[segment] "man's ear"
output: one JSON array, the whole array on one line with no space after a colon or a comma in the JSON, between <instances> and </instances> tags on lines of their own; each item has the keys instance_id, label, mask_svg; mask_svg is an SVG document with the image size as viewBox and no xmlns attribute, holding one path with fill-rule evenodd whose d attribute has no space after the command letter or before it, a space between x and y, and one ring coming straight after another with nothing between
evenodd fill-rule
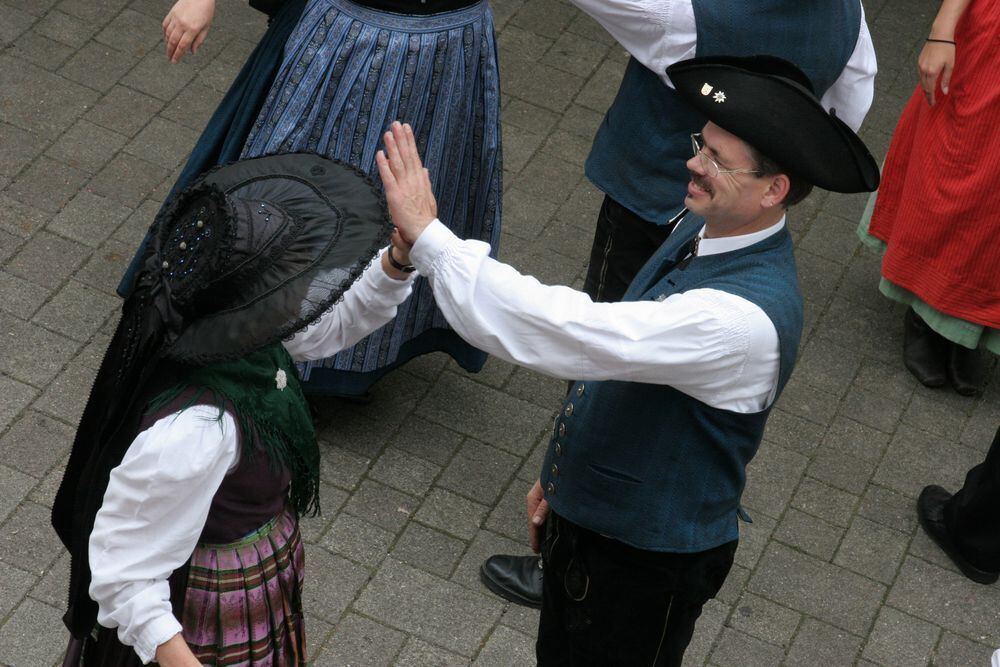
<instances>
[{"instance_id":1,"label":"man's ear","mask_svg":"<svg viewBox=\"0 0 1000 667\"><path fill-rule=\"evenodd\" d=\"M788 195L791 183L789 178L786 174L780 173L768 177L770 180L768 187L764 192L761 199L761 206L764 208L771 208L782 203Z\"/></svg>"}]
</instances>

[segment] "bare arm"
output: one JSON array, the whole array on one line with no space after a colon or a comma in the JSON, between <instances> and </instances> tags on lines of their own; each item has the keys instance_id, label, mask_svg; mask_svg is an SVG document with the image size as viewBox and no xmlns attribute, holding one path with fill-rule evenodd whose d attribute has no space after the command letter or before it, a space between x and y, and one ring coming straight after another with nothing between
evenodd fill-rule
<instances>
[{"instance_id":1,"label":"bare arm","mask_svg":"<svg viewBox=\"0 0 1000 667\"><path fill-rule=\"evenodd\" d=\"M167 57L172 63L178 63L189 50L194 55L207 36L215 11L215 0L177 0L164 19L162 25Z\"/></svg>"},{"instance_id":2,"label":"bare arm","mask_svg":"<svg viewBox=\"0 0 1000 667\"><path fill-rule=\"evenodd\" d=\"M163 667L202 667L202 663L196 658L184 640L181 634L176 634L169 640L158 647L155 658L157 663Z\"/></svg>"},{"instance_id":3,"label":"bare arm","mask_svg":"<svg viewBox=\"0 0 1000 667\"><path fill-rule=\"evenodd\" d=\"M955 28L971 0L943 0L942 5L932 25L929 37L918 58L918 70L920 78L920 84L930 105L934 106L936 99L936 90L939 80L942 94L947 95L952 74L955 64L956 47L953 43Z\"/></svg>"}]
</instances>

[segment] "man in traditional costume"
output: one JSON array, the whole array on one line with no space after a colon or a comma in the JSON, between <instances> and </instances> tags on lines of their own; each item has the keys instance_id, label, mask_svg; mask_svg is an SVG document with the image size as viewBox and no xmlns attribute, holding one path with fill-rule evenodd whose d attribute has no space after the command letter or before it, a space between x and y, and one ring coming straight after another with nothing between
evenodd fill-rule
<instances>
[{"instance_id":1,"label":"man in traditional costume","mask_svg":"<svg viewBox=\"0 0 1000 667\"><path fill-rule=\"evenodd\" d=\"M770 410L793 370L802 326L802 304L784 209L805 197L814 185L839 192L872 191L878 184L878 168L867 149L846 124L823 108L807 77L787 60L763 56L699 58L674 64L667 71L678 93L710 120L692 138L694 156L688 160L687 209L668 238L639 273L620 303L600 303L568 287L546 286L490 258L485 244L458 239L437 220L430 185L422 173L412 134L397 126L378 161L397 234L392 241L407 249L452 325L470 342L507 361L562 378L577 378L558 414L540 476L527 497L531 543L546 563L537 650L539 664L679 665L704 603L718 592L730 568L737 543L746 466L756 452Z\"/></svg>"},{"instance_id":2,"label":"man in traditional costume","mask_svg":"<svg viewBox=\"0 0 1000 667\"><path fill-rule=\"evenodd\" d=\"M374 157L383 131L397 118L413 125L439 195L441 210L458 236L488 241L495 255L499 247L502 192L499 74L492 12L487 0L265 0L255 3L274 11L272 23L206 127L174 189L179 191L207 168L234 160L279 152L306 151L341 160L374 177ZM362 397L380 377L416 356L436 351L446 352L467 371L479 371L487 356L450 331L427 286L416 282L411 297L399 307L395 318L356 344L327 359L315 359L302 364L302 377L306 393ZM162 22L168 57L176 62L205 39L215 10L215 0L178 0ZM137 259L118 288L123 297L129 291Z\"/></svg>"},{"instance_id":3,"label":"man in traditional costume","mask_svg":"<svg viewBox=\"0 0 1000 667\"><path fill-rule=\"evenodd\" d=\"M769 54L790 60L807 74L825 109L835 109L838 117L856 131L872 103L876 65L875 53L860 0L839 0L821 3L780 0L745 2L694 0L572 0L595 19L632 55L616 97L599 127L585 165L586 175L605 195L598 217L584 289L595 301L619 301L636 274L672 231L672 222L682 208L689 178L683 162L689 154L689 135L705 125L706 116L683 99L665 73L667 67L680 60L696 56ZM484 585L506 599L537 608L541 603L541 563L538 557L501 555L489 557L480 569Z\"/></svg>"},{"instance_id":4,"label":"man in traditional costume","mask_svg":"<svg viewBox=\"0 0 1000 667\"><path fill-rule=\"evenodd\" d=\"M213 171L168 201L155 221L132 294L123 303L122 317L103 360L81 420L52 514L53 525L71 555L70 605L64 619L72 635L66 665L126 666L155 661L162 665L239 664L300 665L306 660L302 613L303 552L297 516L318 510L319 450L294 361L325 356L349 346L392 318L410 292L412 280L388 250L370 262L387 241L390 227L379 191L354 168L311 154L289 154L237 162Z\"/></svg>"}]
</instances>

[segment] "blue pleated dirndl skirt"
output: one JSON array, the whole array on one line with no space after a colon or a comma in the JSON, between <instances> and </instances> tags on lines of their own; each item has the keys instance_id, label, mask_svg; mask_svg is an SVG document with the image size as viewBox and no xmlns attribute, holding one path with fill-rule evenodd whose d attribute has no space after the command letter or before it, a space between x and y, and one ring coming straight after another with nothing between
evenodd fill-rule
<instances>
[{"instance_id":1,"label":"blue pleated dirndl skirt","mask_svg":"<svg viewBox=\"0 0 1000 667\"><path fill-rule=\"evenodd\" d=\"M278 152L309 151L351 163L377 180L374 156L391 121L410 122L435 189L440 219L460 237L488 241L496 254L500 233L502 182L499 82L492 15L486 0L459 10L427 15L405 15L374 10L345 0L310 0L285 46L284 57L265 102L247 138L241 158ZM412 296L399 307L396 319L354 346L327 360L307 362L300 367L306 392L359 395L384 373L417 355L442 349L469 371L480 370L486 355L462 341L450 328L435 304L428 282L418 278Z\"/></svg>"}]
</instances>

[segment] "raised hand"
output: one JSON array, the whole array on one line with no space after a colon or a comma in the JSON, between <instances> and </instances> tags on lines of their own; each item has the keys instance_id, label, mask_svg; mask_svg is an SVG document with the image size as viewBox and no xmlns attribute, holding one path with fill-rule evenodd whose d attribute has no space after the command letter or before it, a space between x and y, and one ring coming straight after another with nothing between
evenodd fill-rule
<instances>
[{"instance_id":1,"label":"raised hand","mask_svg":"<svg viewBox=\"0 0 1000 667\"><path fill-rule=\"evenodd\" d=\"M389 212L396 230L393 235L393 244L407 250L417 239L422 232L437 216L437 209L427 169L423 167L417 150L412 128L407 124L400 124L397 120L384 135L386 150L376 153L376 162L382 179Z\"/></svg>"},{"instance_id":2,"label":"raised hand","mask_svg":"<svg viewBox=\"0 0 1000 667\"><path fill-rule=\"evenodd\" d=\"M173 63L179 62L189 50L194 55L206 37L215 13L215 0L178 0L173 6L164 19L162 25L166 49L167 58Z\"/></svg>"}]
</instances>

